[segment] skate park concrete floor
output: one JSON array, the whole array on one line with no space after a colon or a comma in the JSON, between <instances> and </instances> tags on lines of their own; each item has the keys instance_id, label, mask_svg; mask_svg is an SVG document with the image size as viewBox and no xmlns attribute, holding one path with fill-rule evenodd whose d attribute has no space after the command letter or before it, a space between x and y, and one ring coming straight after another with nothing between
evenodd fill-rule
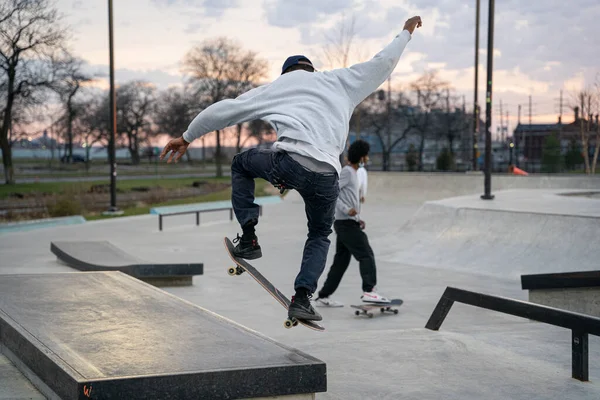
<instances>
[{"instance_id":1,"label":"skate park concrete floor","mask_svg":"<svg viewBox=\"0 0 600 400\"><path fill-rule=\"evenodd\" d=\"M528 293L520 289L519 273L548 272L537 264L519 266L520 257L513 257L504 274L501 260L488 260L476 247L469 249L480 259L465 270L455 265L465 259L449 253L451 235L442 239L448 240L437 266L429 260L421 264L403 262L402 252L409 256L410 237L420 234L419 253L425 253L441 243L431 239L441 236L435 229L436 221L428 214L432 235L425 237L426 228L416 229L426 201L441 200L437 206L457 205L453 196L470 196L463 204L472 204L484 189L482 176L370 173L368 195L362 214L377 263L378 288L389 297L404 299L398 315L376 315L371 319L355 316L350 304L360 304L361 284L357 262L353 259L334 297L346 305L341 308L319 308L326 332L315 332L300 326L289 330L282 327L287 313L268 293L248 276L230 277L225 270L232 264L222 244L223 236L234 237L240 231L237 223L229 221L228 212L205 214L199 227L195 226L193 215L171 217L168 226L159 233L155 215L90 222L83 224L4 234L0 238L0 274L55 272L77 272L59 263L50 251L51 240L108 240L134 256L158 262L203 262L205 275L194 277L192 287L174 287L162 289L326 362L328 386L327 392L316 394L318 399L600 399L600 339L594 336L589 337L589 383L571 379L571 334L569 330L456 303L438 332L423 328L447 285L526 301ZM266 206L257 230L264 257L251 262L286 295L291 296L306 236L306 222L302 200L295 192L289 192L283 203ZM576 190L600 189L600 179L500 177L492 181L493 193L499 190L492 207L499 207L505 196L528 199L527 191L515 190L522 188L536 189L530 196L549 196L561 187ZM43 398L6 358L0 356L0 399ZM590 261L576 259L569 263L548 268L562 270L579 270L578 263ZM325 270L319 284L320 288L333 259L335 238L334 232ZM493 238L487 237L485 245L492 249ZM530 243L528 249L535 252L539 243ZM501 252L491 252L490 257L502 257ZM455 220L443 220L451 226ZM583 257L589 255L573 251Z\"/></svg>"}]
</instances>

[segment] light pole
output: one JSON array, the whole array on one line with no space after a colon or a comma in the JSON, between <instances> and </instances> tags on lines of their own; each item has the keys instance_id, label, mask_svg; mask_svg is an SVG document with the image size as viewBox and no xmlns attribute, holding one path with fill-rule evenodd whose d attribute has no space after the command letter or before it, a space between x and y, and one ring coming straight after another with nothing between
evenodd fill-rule
<instances>
[{"instance_id":1,"label":"light pole","mask_svg":"<svg viewBox=\"0 0 600 400\"><path fill-rule=\"evenodd\" d=\"M116 205L116 165L115 140L117 127L116 120L116 106L114 80L114 57L113 34L113 0L108 0L109 39L109 64L110 86L109 96L110 98L110 130L109 147L110 179L110 206L107 212L103 213L108 215L115 214L122 214L123 212L118 209Z\"/></svg>"},{"instance_id":2,"label":"light pole","mask_svg":"<svg viewBox=\"0 0 600 400\"><path fill-rule=\"evenodd\" d=\"M488 34L487 67L487 78L486 101L486 124L485 157L485 161L484 194L480 197L485 200L490 200L495 197L491 193L491 130L492 108L492 87L493 65L493 45L494 23L494 0L489 0L489 11Z\"/></svg>"},{"instance_id":3,"label":"light pole","mask_svg":"<svg viewBox=\"0 0 600 400\"><path fill-rule=\"evenodd\" d=\"M473 115L474 113L473 130L472 167L473 171L477 170L478 137L479 118L478 95L478 73L479 59L478 55L479 45L480 13L480 0L476 0L476 12L475 35L475 61L474 94L474 108Z\"/></svg>"}]
</instances>

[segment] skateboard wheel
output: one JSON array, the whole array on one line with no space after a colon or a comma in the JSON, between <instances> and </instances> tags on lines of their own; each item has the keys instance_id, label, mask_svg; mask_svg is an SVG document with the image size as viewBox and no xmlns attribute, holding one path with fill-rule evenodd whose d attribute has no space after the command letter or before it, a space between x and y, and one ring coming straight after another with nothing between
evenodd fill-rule
<instances>
[{"instance_id":1,"label":"skateboard wheel","mask_svg":"<svg viewBox=\"0 0 600 400\"><path fill-rule=\"evenodd\" d=\"M227 271L229 275L234 276L232 275L236 275L236 269L235 269L232 267L228 268L228 271Z\"/></svg>"},{"instance_id":2,"label":"skateboard wheel","mask_svg":"<svg viewBox=\"0 0 600 400\"><path fill-rule=\"evenodd\" d=\"M385 312L385 308L381 308L380 310L382 314L383 313Z\"/></svg>"},{"instance_id":3,"label":"skateboard wheel","mask_svg":"<svg viewBox=\"0 0 600 400\"><path fill-rule=\"evenodd\" d=\"M393 310L394 314L398 314L398 310L396 309Z\"/></svg>"},{"instance_id":4,"label":"skateboard wheel","mask_svg":"<svg viewBox=\"0 0 600 400\"><path fill-rule=\"evenodd\" d=\"M355 315L358 316L360 315L360 311L355 311Z\"/></svg>"},{"instance_id":5,"label":"skateboard wheel","mask_svg":"<svg viewBox=\"0 0 600 400\"><path fill-rule=\"evenodd\" d=\"M284 324L285 328L289 329L293 327L294 325L294 323L290 320L289 319L284 322Z\"/></svg>"}]
</instances>

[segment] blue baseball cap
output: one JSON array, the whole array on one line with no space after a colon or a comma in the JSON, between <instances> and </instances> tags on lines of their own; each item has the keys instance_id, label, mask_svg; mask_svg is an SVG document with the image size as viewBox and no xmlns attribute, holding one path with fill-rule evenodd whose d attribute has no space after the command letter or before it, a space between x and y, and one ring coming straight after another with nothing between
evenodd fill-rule
<instances>
[{"instance_id":1,"label":"blue baseball cap","mask_svg":"<svg viewBox=\"0 0 600 400\"><path fill-rule=\"evenodd\" d=\"M295 55L287 58L282 67L282 71L281 72L282 74L290 67L298 64L302 64L307 65L313 68L314 70L314 67L309 59L303 55Z\"/></svg>"}]
</instances>

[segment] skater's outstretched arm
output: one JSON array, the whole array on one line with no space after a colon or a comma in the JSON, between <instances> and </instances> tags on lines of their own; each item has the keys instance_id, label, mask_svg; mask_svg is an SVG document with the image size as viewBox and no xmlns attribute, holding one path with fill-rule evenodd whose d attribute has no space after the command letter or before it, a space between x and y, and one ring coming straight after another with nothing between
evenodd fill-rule
<instances>
[{"instance_id":1,"label":"skater's outstretched arm","mask_svg":"<svg viewBox=\"0 0 600 400\"><path fill-rule=\"evenodd\" d=\"M246 92L234 99L228 99L222 100L211 105L198 114L190 124L187 130L183 134L183 138L189 143L198 138L208 133L254 119L256 119L258 113L257 104L262 103L258 100L269 86L269 84L265 84Z\"/></svg>"},{"instance_id":2,"label":"skater's outstretched arm","mask_svg":"<svg viewBox=\"0 0 600 400\"><path fill-rule=\"evenodd\" d=\"M332 73L336 74L346 89L349 96L355 106L361 102L372 93L390 76L397 64L406 46L410 40L415 29L422 26L422 21L418 15L407 20L401 33L396 36L391 42L370 60L350 66L352 67L333 70Z\"/></svg>"},{"instance_id":3,"label":"skater's outstretched arm","mask_svg":"<svg viewBox=\"0 0 600 400\"><path fill-rule=\"evenodd\" d=\"M234 99L227 99L214 103L199 113L192 121L181 137L173 139L165 146L160 156L161 161L170 151L171 153L167 162L178 161L185 153L190 143L194 140L208 133L241 123L255 119L260 119L260 114L257 106L260 102L261 94L265 92L269 85L268 83L246 92Z\"/></svg>"}]
</instances>

